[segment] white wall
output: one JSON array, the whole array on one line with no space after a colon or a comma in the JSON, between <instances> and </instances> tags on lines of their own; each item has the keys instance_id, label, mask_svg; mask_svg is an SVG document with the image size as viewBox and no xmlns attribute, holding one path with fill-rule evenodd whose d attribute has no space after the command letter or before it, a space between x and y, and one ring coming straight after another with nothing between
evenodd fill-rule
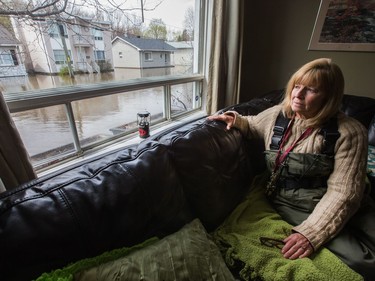
<instances>
[{"instance_id":1,"label":"white wall","mask_svg":"<svg viewBox=\"0 0 375 281\"><path fill-rule=\"evenodd\" d=\"M119 40L117 40L113 43L112 48L112 52L114 64L114 67L125 68L140 68L139 58L140 56L139 51L134 48ZM121 58L119 54L120 52L122 53L122 57Z\"/></svg>"},{"instance_id":2,"label":"white wall","mask_svg":"<svg viewBox=\"0 0 375 281\"><path fill-rule=\"evenodd\" d=\"M175 66L183 66L192 65L193 59L193 49L176 49L174 52L173 56L172 54L173 59L174 60L172 60Z\"/></svg>"},{"instance_id":3,"label":"white wall","mask_svg":"<svg viewBox=\"0 0 375 281\"><path fill-rule=\"evenodd\" d=\"M112 66L113 68L113 55L112 48L111 37L111 33L108 31L104 31L103 34L103 50L105 51L105 55L106 61L108 61Z\"/></svg>"},{"instance_id":4,"label":"white wall","mask_svg":"<svg viewBox=\"0 0 375 281\"><path fill-rule=\"evenodd\" d=\"M35 71L38 72L46 72L45 69L51 69L52 72L57 70L52 63L48 64L51 59L53 60L53 56L47 55L51 53L51 46L49 42L49 36L48 38L42 34L35 33L33 27L27 25L23 25L24 30L23 35L25 41L24 44L26 44L30 55L30 59ZM45 44L39 42L41 39ZM26 60L25 63L26 65Z\"/></svg>"}]
</instances>

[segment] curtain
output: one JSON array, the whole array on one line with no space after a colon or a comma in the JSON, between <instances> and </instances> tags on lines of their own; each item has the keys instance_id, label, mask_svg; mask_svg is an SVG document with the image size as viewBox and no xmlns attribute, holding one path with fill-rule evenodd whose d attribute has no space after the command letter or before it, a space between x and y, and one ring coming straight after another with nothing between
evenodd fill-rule
<instances>
[{"instance_id":1,"label":"curtain","mask_svg":"<svg viewBox=\"0 0 375 281\"><path fill-rule=\"evenodd\" d=\"M212 4L212 24L210 45L211 47L208 70L207 103L207 109L208 114L214 113L221 108L235 104L239 102L239 86L241 75L242 38L243 34L243 22L244 0L214 0Z\"/></svg>"},{"instance_id":2,"label":"curtain","mask_svg":"<svg viewBox=\"0 0 375 281\"><path fill-rule=\"evenodd\" d=\"M4 98L2 93L0 91L0 180L5 188L6 190L12 189L23 183L36 178L36 174L30 162L29 157L20 136L12 119Z\"/></svg>"}]
</instances>

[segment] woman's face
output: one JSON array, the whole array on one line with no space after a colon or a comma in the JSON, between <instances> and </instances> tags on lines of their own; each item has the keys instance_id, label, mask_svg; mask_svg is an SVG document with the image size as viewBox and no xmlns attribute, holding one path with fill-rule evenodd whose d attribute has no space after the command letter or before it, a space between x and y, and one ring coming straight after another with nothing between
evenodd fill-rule
<instances>
[{"instance_id":1,"label":"woman's face","mask_svg":"<svg viewBox=\"0 0 375 281\"><path fill-rule=\"evenodd\" d=\"M291 108L298 118L304 119L308 119L315 116L322 107L324 102L324 94L320 91L318 89L300 84L295 84L292 91L291 96Z\"/></svg>"}]
</instances>

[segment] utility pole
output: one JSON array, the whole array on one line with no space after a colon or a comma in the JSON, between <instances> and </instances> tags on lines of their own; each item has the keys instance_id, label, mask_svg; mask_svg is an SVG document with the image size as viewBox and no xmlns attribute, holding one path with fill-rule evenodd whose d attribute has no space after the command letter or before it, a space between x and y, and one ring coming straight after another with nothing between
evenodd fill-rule
<instances>
[{"instance_id":1,"label":"utility pole","mask_svg":"<svg viewBox=\"0 0 375 281\"><path fill-rule=\"evenodd\" d=\"M71 59L67 48L64 31L64 27L62 23L58 21L57 23L58 25L60 37L62 41L64 51L67 61L69 74L71 78L74 78L74 72L72 66Z\"/></svg>"}]
</instances>

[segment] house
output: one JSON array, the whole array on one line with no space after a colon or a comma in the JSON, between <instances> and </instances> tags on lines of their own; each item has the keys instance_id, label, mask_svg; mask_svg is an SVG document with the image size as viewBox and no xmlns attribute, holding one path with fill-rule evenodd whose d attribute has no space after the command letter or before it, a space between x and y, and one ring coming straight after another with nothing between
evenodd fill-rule
<instances>
[{"instance_id":1,"label":"house","mask_svg":"<svg viewBox=\"0 0 375 281\"><path fill-rule=\"evenodd\" d=\"M112 41L112 45L114 61L114 67L121 68L152 68L173 67L171 56L175 50L175 48L164 41L159 39L149 39L137 37L116 36Z\"/></svg>"},{"instance_id":2,"label":"house","mask_svg":"<svg viewBox=\"0 0 375 281\"><path fill-rule=\"evenodd\" d=\"M59 73L62 68L71 65L71 69L75 72L81 72L88 73L99 72L103 70L112 70L111 32L109 31L110 23L106 22L95 22L95 25L89 25L90 21L76 18L69 18L60 23L52 19L48 19L41 21L35 21L31 24L26 24L21 21L12 20L16 35L22 43L25 50L25 64L28 71L36 73L55 74Z\"/></svg>"},{"instance_id":3,"label":"house","mask_svg":"<svg viewBox=\"0 0 375 281\"><path fill-rule=\"evenodd\" d=\"M24 64L23 64L20 53L20 43L4 26L0 25L0 77L8 77L25 76L27 75Z\"/></svg>"},{"instance_id":4,"label":"house","mask_svg":"<svg viewBox=\"0 0 375 281\"><path fill-rule=\"evenodd\" d=\"M190 41L181 41L179 42L168 42L168 44L172 46L176 49L173 55L173 57L172 61L173 61L175 66L191 66L193 63L193 57L194 51L193 46L194 42Z\"/></svg>"}]
</instances>

